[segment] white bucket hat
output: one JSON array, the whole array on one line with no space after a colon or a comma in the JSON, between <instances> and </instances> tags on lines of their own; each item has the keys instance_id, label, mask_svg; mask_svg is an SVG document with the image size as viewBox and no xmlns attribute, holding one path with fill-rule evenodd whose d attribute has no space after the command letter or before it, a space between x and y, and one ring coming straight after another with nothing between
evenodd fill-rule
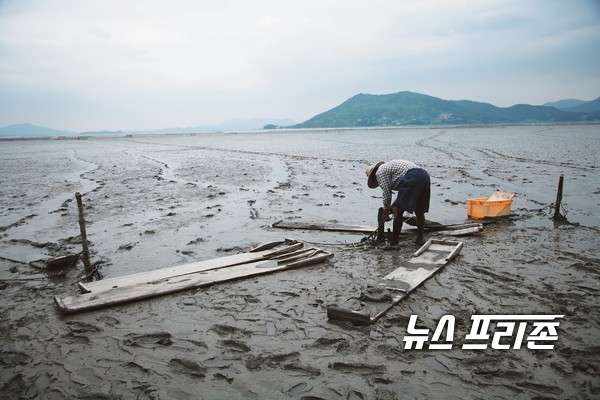
<instances>
[{"instance_id":1,"label":"white bucket hat","mask_svg":"<svg viewBox=\"0 0 600 400\"><path fill-rule=\"evenodd\" d=\"M368 178L367 183L368 187L373 189L374 188L378 187L379 185L376 179L375 173L376 173L380 165L384 164L383 160L373 165L368 166L365 172Z\"/></svg>"}]
</instances>

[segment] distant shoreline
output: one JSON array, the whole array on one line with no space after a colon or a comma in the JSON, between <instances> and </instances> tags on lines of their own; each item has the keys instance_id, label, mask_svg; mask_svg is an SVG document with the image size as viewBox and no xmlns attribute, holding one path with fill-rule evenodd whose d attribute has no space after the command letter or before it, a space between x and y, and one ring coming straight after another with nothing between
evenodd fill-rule
<instances>
[{"instance_id":1,"label":"distant shoreline","mask_svg":"<svg viewBox=\"0 0 600 400\"><path fill-rule=\"evenodd\" d=\"M58 136L12 136L0 137L0 142L5 141L32 141L55 140L83 140L103 138L125 138L159 136L193 136L207 134L234 134L257 133L297 133L308 132L306 133L341 131L353 131L360 130L369 131L402 130L455 129L472 129L525 126L579 126L600 125L600 122L592 121L586 122L564 122L542 123L516 123L512 124L508 123L491 124L439 125L410 125L388 126L360 127L310 128L287 128L269 129L249 130L215 131L179 132L155 132L151 131L135 133L122 132L122 133L79 134L71 136L60 135Z\"/></svg>"}]
</instances>

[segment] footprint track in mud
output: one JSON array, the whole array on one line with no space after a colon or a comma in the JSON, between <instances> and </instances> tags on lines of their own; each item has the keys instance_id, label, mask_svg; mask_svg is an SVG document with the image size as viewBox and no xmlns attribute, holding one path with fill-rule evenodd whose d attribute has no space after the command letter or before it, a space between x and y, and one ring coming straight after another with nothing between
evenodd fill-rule
<instances>
[{"instance_id":1,"label":"footprint track in mud","mask_svg":"<svg viewBox=\"0 0 600 400\"><path fill-rule=\"evenodd\" d=\"M561 161L554 161L539 159L532 159L523 157L513 156L508 155L500 152L489 149L481 148L475 148L474 150L479 152L485 155L489 159L513 160L520 163L537 165L541 164L544 165L548 165L560 167L567 167L572 169L576 169L586 171L592 171L596 168L593 166L583 166L579 164Z\"/></svg>"},{"instance_id":2,"label":"footprint track in mud","mask_svg":"<svg viewBox=\"0 0 600 400\"><path fill-rule=\"evenodd\" d=\"M245 342L237 340L229 339L225 339L227 340L223 340L219 341L219 345L227 350L228 350L235 352L249 352L252 350L251 349Z\"/></svg>"},{"instance_id":3,"label":"footprint track in mud","mask_svg":"<svg viewBox=\"0 0 600 400\"><path fill-rule=\"evenodd\" d=\"M204 378L207 372L207 368L202 366L198 363L192 360L186 359L177 358L173 358L169 361L168 365L173 371L191 376L200 378Z\"/></svg>"},{"instance_id":4,"label":"footprint track in mud","mask_svg":"<svg viewBox=\"0 0 600 400\"><path fill-rule=\"evenodd\" d=\"M529 165L546 165L590 172L595 172L595 166L586 166L576 163L561 161L548 160L514 156L484 147L477 147L469 148L467 153L467 148L457 148L455 142L439 140L439 138L446 135L446 130L439 133L420 140L417 144L423 147L437 151L445 155L450 159L462 162L466 167L459 168L461 175L475 186L487 186L496 187L496 184L477 184L476 181L483 181L484 177L475 176L468 172L469 166L475 165L473 160L478 158L468 153L475 151L484 155L484 160L493 165L495 160L500 160L504 162L509 160L520 164ZM498 172L508 172L504 170L499 171L495 168L488 167L482 169L483 174L500 182L505 180L502 176L498 176ZM515 182L515 184L534 183L524 178L523 182ZM436 146L427 142L438 142L443 144L443 146ZM452 151L448 150L450 147Z\"/></svg>"},{"instance_id":5,"label":"footprint track in mud","mask_svg":"<svg viewBox=\"0 0 600 400\"><path fill-rule=\"evenodd\" d=\"M349 373L356 373L362 375L379 374L384 374L387 370L386 366L382 364L353 363L337 361L329 364L329 368L340 372Z\"/></svg>"},{"instance_id":6,"label":"footprint track in mud","mask_svg":"<svg viewBox=\"0 0 600 400\"><path fill-rule=\"evenodd\" d=\"M282 364L287 363L295 362L299 361L300 357L300 352L292 352L290 353L281 353L265 354L255 355L247 357L245 361L245 365L249 370L264 369L271 369L281 367Z\"/></svg>"},{"instance_id":7,"label":"footprint track in mud","mask_svg":"<svg viewBox=\"0 0 600 400\"><path fill-rule=\"evenodd\" d=\"M213 331L222 337L230 335L235 336L250 336L251 332L243 328L240 328L225 324L215 324L208 328L207 331Z\"/></svg>"},{"instance_id":8,"label":"footprint track in mud","mask_svg":"<svg viewBox=\"0 0 600 400\"><path fill-rule=\"evenodd\" d=\"M28 364L32 361L32 357L26 353L18 351L6 351L2 350L4 351L0 351L0 364L5 365L24 365Z\"/></svg>"},{"instance_id":9,"label":"footprint track in mud","mask_svg":"<svg viewBox=\"0 0 600 400\"><path fill-rule=\"evenodd\" d=\"M455 160L469 159L468 155L455 149L454 151L447 150L445 147L450 147L454 148L454 144L451 142L444 142L436 139L446 134L445 130L439 133L425 138L421 140L416 142L416 145L422 147L431 149L441 153L445 155L450 159ZM438 142L446 145L443 147L435 146L426 142ZM457 157L458 153L464 157L462 159Z\"/></svg>"},{"instance_id":10,"label":"footprint track in mud","mask_svg":"<svg viewBox=\"0 0 600 400\"><path fill-rule=\"evenodd\" d=\"M70 331L74 333L94 333L103 331L103 329L96 325L89 323L78 321L67 321L66 323Z\"/></svg>"},{"instance_id":11,"label":"footprint track in mud","mask_svg":"<svg viewBox=\"0 0 600 400\"><path fill-rule=\"evenodd\" d=\"M173 343L171 334L167 332L158 332L154 333L144 334L139 334L131 333L126 335L122 343L127 346L144 347L155 347L156 345L165 346L169 346Z\"/></svg>"},{"instance_id":12,"label":"footprint track in mud","mask_svg":"<svg viewBox=\"0 0 600 400\"><path fill-rule=\"evenodd\" d=\"M30 220L38 216L37 214L30 214L9 225L0 227L0 232L3 232L15 227L17 227L27 223Z\"/></svg>"},{"instance_id":13,"label":"footprint track in mud","mask_svg":"<svg viewBox=\"0 0 600 400\"><path fill-rule=\"evenodd\" d=\"M257 151L238 149L233 149L217 147L193 145L173 144L162 143L163 146L170 146L188 149L204 150L209 151L214 151L232 154L241 154L267 156L275 156L285 160L294 160L299 161L314 160L323 161L325 157L306 155L297 155L271 151ZM367 165L370 160L362 159L334 158L328 157L325 160L329 161L346 162L363 164ZM151 145L156 145L156 143L133 140L132 142Z\"/></svg>"}]
</instances>

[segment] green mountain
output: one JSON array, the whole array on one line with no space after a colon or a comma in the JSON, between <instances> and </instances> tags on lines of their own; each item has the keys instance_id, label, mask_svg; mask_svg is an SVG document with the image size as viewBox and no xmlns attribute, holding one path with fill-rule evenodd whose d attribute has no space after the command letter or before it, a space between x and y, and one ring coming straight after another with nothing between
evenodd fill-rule
<instances>
[{"instance_id":1,"label":"green mountain","mask_svg":"<svg viewBox=\"0 0 600 400\"><path fill-rule=\"evenodd\" d=\"M521 104L505 108L501 108L490 104L464 100L457 101L451 100L446 100L422 94L405 91L397 93L381 95L359 94L353 97L336 107L312 118L303 123L293 126L297 128L318 128L351 127L416 125L442 125L516 123L546 123L600 121L600 113L579 113L562 111L552 107Z\"/></svg>"}]
</instances>

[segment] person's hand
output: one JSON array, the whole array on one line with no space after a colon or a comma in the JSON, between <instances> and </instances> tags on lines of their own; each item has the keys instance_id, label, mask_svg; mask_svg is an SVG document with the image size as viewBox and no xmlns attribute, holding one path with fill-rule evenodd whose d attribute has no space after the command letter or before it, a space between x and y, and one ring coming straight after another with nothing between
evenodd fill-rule
<instances>
[{"instance_id":1,"label":"person's hand","mask_svg":"<svg viewBox=\"0 0 600 400\"><path fill-rule=\"evenodd\" d=\"M387 222L392 220L393 211L390 209L386 210L384 210L385 221Z\"/></svg>"},{"instance_id":2,"label":"person's hand","mask_svg":"<svg viewBox=\"0 0 600 400\"><path fill-rule=\"evenodd\" d=\"M396 206L394 205L392 205L389 211L388 217L390 218L390 219L394 217L396 212Z\"/></svg>"}]
</instances>

